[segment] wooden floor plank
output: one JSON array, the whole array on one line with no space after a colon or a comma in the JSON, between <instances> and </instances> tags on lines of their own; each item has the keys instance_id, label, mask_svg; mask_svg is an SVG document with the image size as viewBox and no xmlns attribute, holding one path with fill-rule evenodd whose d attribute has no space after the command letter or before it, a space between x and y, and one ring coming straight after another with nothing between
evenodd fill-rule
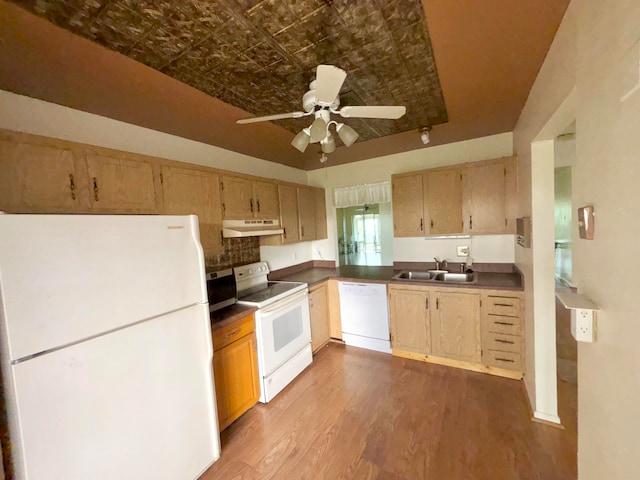
<instances>
[{"instance_id":1,"label":"wooden floor plank","mask_svg":"<svg viewBox=\"0 0 640 480\"><path fill-rule=\"evenodd\" d=\"M576 428L562 430L531 422L522 388L518 381L400 358L337 344L330 344L315 355L313 364L268 405L257 405L222 433L222 457L202 476L200 480L252 479L346 479L395 480L403 479L492 480L576 479ZM572 396L569 385L562 394Z\"/></svg>"}]
</instances>

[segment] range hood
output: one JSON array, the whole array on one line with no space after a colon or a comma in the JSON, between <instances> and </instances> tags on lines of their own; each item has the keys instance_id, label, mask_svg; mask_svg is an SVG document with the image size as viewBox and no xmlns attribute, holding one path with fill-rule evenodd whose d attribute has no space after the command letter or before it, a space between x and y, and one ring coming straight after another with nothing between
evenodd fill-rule
<instances>
[{"instance_id":1,"label":"range hood","mask_svg":"<svg viewBox=\"0 0 640 480\"><path fill-rule=\"evenodd\" d=\"M283 234L284 230L280 227L279 220L276 219L272 220L223 220L223 237L228 238L234 238L255 236L276 235Z\"/></svg>"}]
</instances>

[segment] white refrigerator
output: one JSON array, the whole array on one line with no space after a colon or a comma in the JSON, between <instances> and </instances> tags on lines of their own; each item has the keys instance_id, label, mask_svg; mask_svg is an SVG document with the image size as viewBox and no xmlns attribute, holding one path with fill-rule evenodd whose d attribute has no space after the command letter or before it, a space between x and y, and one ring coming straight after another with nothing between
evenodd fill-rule
<instances>
[{"instance_id":1,"label":"white refrigerator","mask_svg":"<svg viewBox=\"0 0 640 480\"><path fill-rule=\"evenodd\" d=\"M219 457L220 445L212 375L212 346L202 250L196 216L10 215L0 215L0 306L1 362L15 479L114 480L139 479L194 480Z\"/></svg>"}]
</instances>

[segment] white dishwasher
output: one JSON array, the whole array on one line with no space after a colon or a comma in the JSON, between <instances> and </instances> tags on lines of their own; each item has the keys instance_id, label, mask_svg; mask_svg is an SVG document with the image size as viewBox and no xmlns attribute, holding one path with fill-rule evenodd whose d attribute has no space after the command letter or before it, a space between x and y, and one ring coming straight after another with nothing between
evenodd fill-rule
<instances>
[{"instance_id":1,"label":"white dishwasher","mask_svg":"<svg viewBox=\"0 0 640 480\"><path fill-rule=\"evenodd\" d=\"M339 282L339 293L343 340L348 345L387 353L391 353L388 306L386 284Z\"/></svg>"}]
</instances>

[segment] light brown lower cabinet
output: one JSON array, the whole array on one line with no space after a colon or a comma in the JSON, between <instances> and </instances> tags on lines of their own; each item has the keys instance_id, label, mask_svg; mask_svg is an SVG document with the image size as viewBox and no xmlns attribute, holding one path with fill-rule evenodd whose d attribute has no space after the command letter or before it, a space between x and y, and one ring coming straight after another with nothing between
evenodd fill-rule
<instances>
[{"instance_id":1,"label":"light brown lower cabinet","mask_svg":"<svg viewBox=\"0 0 640 480\"><path fill-rule=\"evenodd\" d=\"M430 310L430 292L421 287L409 285L405 286L389 285L389 308L392 342L394 348L410 352L425 354L431 353Z\"/></svg>"},{"instance_id":2,"label":"light brown lower cabinet","mask_svg":"<svg viewBox=\"0 0 640 480\"><path fill-rule=\"evenodd\" d=\"M330 279L327 283L328 291L327 289L329 316L329 329L330 337L332 338L342 340L342 334L339 292L338 280Z\"/></svg>"},{"instance_id":3,"label":"light brown lower cabinet","mask_svg":"<svg viewBox=\"0 0 640 480\"><path fill-rule=\"evenodd\" d=\"M330 337L329 328L327 282L309 288L309 300L310 312L311 328L312 350L314 353L328 342Z\"/></svg>"},{"instance_id":4,"label":"light brown lower cabinet","mask_svg":"<svg viewBox=\"0 0 640 480\"><path fill-rule=\"evenodd\" d=\"M213 331L213 343L214 347L213 368L219 428L223 430L258 402L260 393L254 320L253 314Z\"/></svg>"},{"instance_id":5,"label":"light brown lower cabinet","mask_svg":"<svg viewBox=\"0 0 640 480\"><path fill-rule=\"evenodd\" d=\"M432 341L432 354L441 357L471 363L481 363L480 309L480 293L461 293L442 290L434 292L435 308L431 317Z\"/></svg>"},{"instance_id":6,"label":"light brown lower cabinet","mask_svg":"<svg viewBox=\"0 0 640 480\"><path fill-rule=\"evenodd\" d=\"M389 307L393 354L397 356L473 370L513 378L521 378L525 368L523 328L522 323L524 301L522 293L475 288L446 288L429 286L398 284L389 284Z\"/></svg>"}]
</instances>

